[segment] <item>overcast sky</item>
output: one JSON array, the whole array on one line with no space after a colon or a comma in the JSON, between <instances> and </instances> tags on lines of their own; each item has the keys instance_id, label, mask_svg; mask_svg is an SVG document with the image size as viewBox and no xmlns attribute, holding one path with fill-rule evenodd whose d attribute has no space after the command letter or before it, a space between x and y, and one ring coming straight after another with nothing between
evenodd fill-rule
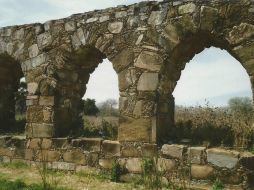
<instances>
[{"instance_id":1,"label":"overcast sky","mask_svg":"<svg viewBox=\"0 0 254 190\"><path fill-rule=\"evenodd\" d=\"M239 96L246 96L251 97L251 91L249 78L245 70L237 60L236 60L225 51L214 48L210 48L195 56L193 60L187 64L185 68L174 92L174 95L176 99L176 104L187 105L191 105L204 104L206 100L215 105L225 105L230 97ZM112 7L123 4L130 4L142 1L140 0L57 0L0 0L0 27L4 26L29 23L38 22L44 22L48 20L70 16L72 14L80 13L96 9L104 9L102 8ZM112 67L111 63L105 60L95 71L91 76L90 80L87 86L88 89L85 97L93 98L100 102L110 98L118 99L119 96L117 76Z\"/></svg>"}]
</instances>

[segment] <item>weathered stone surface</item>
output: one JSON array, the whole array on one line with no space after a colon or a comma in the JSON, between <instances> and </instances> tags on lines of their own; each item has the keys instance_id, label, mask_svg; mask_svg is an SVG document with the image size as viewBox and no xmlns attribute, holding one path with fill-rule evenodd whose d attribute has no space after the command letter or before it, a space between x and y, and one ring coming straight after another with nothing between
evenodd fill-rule
<instances>
[{"instance_id":1,"label":"weathered stone surface","mask_svg":"<svg viewBox=\"0 0 254 190\"><path fill-rule=\"evenodd\" d=\"M144 73L140 76L140 80L139 78L137 89L141 91L153 91L157 89L159 79L158 78L158 73Z\"/></svg>"},{"instance_id":2,"label":"weathered stone surface","mask_svg":"<svg viewBox=\"0 0 254 190\"><path fill-rule=\"evenodd\" d=\"M215 171L211 166L205 165L198 165L194 164L192 165L191 166L191 174L192 178L197 179L207 179L213 175L214 175L214 171Z\"/></svg>"},{"instance_id":3,"label":"weathered stone surface","mask_svg":"<svg viewBox=\"0 0 254 190\"><path fill-rule=\"evenodd\" d=\"M239 159L239 152L216 148L212 148L207 150L207 161L212 164L218 167L226 168L230 168L229 169L235 168L238 163Z\"/></svg>"},{"instance_id":4,"label":"weathered stone surface","mask_svg":"<svg viewBox=\"0 0 254 190\"><path fill-rule=\"evenodd\" d=\"M128 159L127 160L126 165L126 169L131 173L141 173L142 171L142 159L140 158L130 158Z\"/></svg>"},{"instance_id":5,"label":"weathered stone surface","mask_svg":"<svg viewBox=\"0 0 254 190\"><path fill-rule=\"evenodd\" d=\"M162 23L163 19L163 13L160 11L153 11L150 16L148 20L148 24L156 26L154 25L160 25Z\"/></svg>"},{"instance_id":6,"label":"weathered stone surface","mask_svg":"<svg viewBox=\"0 0 254 190\"><path fill-rule=\"evenodd\" d=\"M75 163L81 165L86 165L86 159L85 155L82 151L78 150L72 150L74 151L70 151L63 154L63 160L66 162L70 162Z\"/></svg>"},{"instance_id":7,"label":"weathered stone surface","mask_svg":"<svg viewBox=\"0 0 254 190\"><path fill-rule=\"evenodd\" d=\"M39 49L42 49L48 46L52 43L52 37L50 33L46 32L45 33L38 35L37 40L37 42Z\"/></svg>"},{"instance_id":8,"label":"weathered stone surface","mask_svg":"<svg viewBox=\"0 0 254 190\"><path fill-rule=\"evenodd\" d=\"M189 4L181 5L178 9L179 14L183 14L192 13L196 10L196 5L193 3L187 3Z\"/></svg>"},{"instance_id":9,"label":"weathered stone surface","mask_svg":"<svg viewBox=\"0 0 254 190\"><path fill-rule=\"evenodd\" d=\"M123 117L125 118L120 118L120 122L122 121L121 125L119 127L118 132L119 130L118 140L121 141L141 141L150 142L151 134L150 135L151 127L151 119L147 118L133 119L135 118Z\"/></svg>"},{"instance_id":10,"label":"weathered stone surface","mask_svg":"<svg viewBox=\"0 0 254 190\"><path fill-rule=\"evenodd\" d=\"M32 123L34 124L28 124L26 127L26 132L28 137L33 137L44 138L53 137L54 132L54 128L53 124L48 124L44 123L40 124Z\"/></svg>"},{"instance_id":11,"label":"weathered stone surface","mask_svg":"<svg viewBox=\"0 0 254 190\"><path fill-rule=\"evenodd\" d=\"M174 144L172 145L165 144L163 145L161 150L164 155L167 155L173 158L183 159L183 157L184 151L186 147L183 145L176 145Z\"/></svg>"},{"instance_id":12,"label":"weathered stone surface","mask_svg":"<svg viewBox=\"0 0 254 190\"><path fill-rule=\"evenodd\" d=\"M110 156L120 156L121 150L121 145L118 141L114 141L104 140L102 143L102 150L105 155Z\"/></svg>"},{"instance_id":13,"label":"weathered stone surface","mask_svg":"<svg viewBox=\"0 0 254 190\"><path fill-rule=\"evenodd\" d=\"M29 53L29 57L31 58L36 57L39 53L38 45L36 44L34 44L28 48Z\"/></svg>"},{"instance_id":14,"label":"weathered stone surface","mask_svg":"<svg viewBox=\"0 0 254 190\"><path fill-rule=\"evenodd\" d=\"M143 157L149 157L153 158L157 156L157 146L158 145L154 144L145 143L145 144L141 146L141 153Z\"/></svg>"},{"instance_id":15,"label":"weathered stone surface","mask_svg":"<svg viewBox=\"0 0 254 190\"><path fill-rule=\"evenodd\" d=\"M34 94L37 92L38 88L38 83L32 82L33 83L28 83L27 85L27 89L28 93L33 95Z\"/></svg>"},{"instance_id":16,"label":"weathered stone surface","mask_svg":"<svg viewBox=\"0 0 254 190\"><path fill-rule=\"evenodd\" d=\"M115 160L111 158L107 158L109 159L99 159L99 165L104 169L112 169L113 165L115 162Z\"/></svg>"},{"instance_id":17,"label":"weathered stone surface","mask_svg":"<svg viewBox=\"0 0 254 190\"><path fill-rule=\"evenodd\" d=\"M165 172L170 171L174 169L175 169L176 165L175 161L170 159L160 158L158 160L157 166L159 171L163 171Z\"/></svg>"},{"instance_id":18,"label":"weathered stone surface","mask_svg":"<svg viewBox=\"0 0 254 190\"><path fill-rule=\"evenodd\" d=\"M134 66L144 69L146 69L150 71L159 71L163 63L163 59L156 53L151 52L147 51L143 51L139 56L134 64Z\"/></svg>"},{"instance_id":19,"label":"weathered stone surface","mask_svg":"<svg viewBox=\"0 0 254 190\"><path fill-rule=\"evenodd\" d=\"M203 164L205 161L205 152L206 148L204 147L189 147L188 150L188 159L190 163L199 164Z\"/></svg>"},{"instance_id":20,"label":"weathered stone surface","mask_svg":"<svg viewBox=\"0 0 254 190\"><path fill-rule=\"evenodd\" d=\"M254 34L254 25L253 25L246 23L242 23L238 26L234 26L232 30L232 31L229 32L229 41L233 44L237 44L253 36Z\"/></svg>"},{"instance_id":21,"label":"weathered stone surface","mask_svg":"<svg viewBox=\"0 0 254 190\"><path fill-rule=\"evenodd\" d=\"M39 152L38 160L39 159L41 161L51 162L58 161L60 160L60 156L61 156L60 152L51 150L43 150Z\"/></svg>"},{"instance_id":22,"label":"weathered stone surface","mask_svg":"<svg viewBox=\"0 0 254 190\"><path fill-rule=\"evenodd\" d=\"M97 152L101 151L101 147L102 139L100 138L84 138L80 139L74 139L72 140L72 144L74 147L78 147L82 148L87 151L96 152Z\"/></svg>"},{"instance_id":23,"label":"weathered stone surface","mask_svg":"<svg viewBox=\"0 0 254 190\"><path fill-rule=\"evenodd\" d=\"M137 148L139 147L131 146L124 146L122 149L121 156L124 157L138 157L141 155L141 151Z\"/></svg>"},{"instance_id":24,"label":"weathered stone surface","mask_svg":"<svg viewBox=\"0 0 254 190\"><path fill-rule=\"evenodd\" d=\"M201 21L200 25L201 29L205 30L209 30L209 31L213 29L215 25L218 18L218 9L210 7L202 6L201 9L201 14L200 12L201 16Z\"/></svg>"},{"instance_id":25,"label":"weathered stone surface","mask_svg":"<svg viewBox=\"0 0 254 190\"><path fill-rule=\"evenodd\" d=\"M112 62L114 67L117 72L118 72L129 66L133 61L134 63L134 54L132 50L130 49L124 48L126 49L123 49L120 53L116 55L117 56L113 58Z\"/></svg>"},{"instance_id":26,"label":"weathered stone surface","mask_svg":"<svg viewBox=\"0 0 254 190\"><path fill-rule=\"evenodd\" d=\"M76 23L74 21L70 21L70 22L65 23L65 30L69 32L72 32L76 30Z\"/></svg>"},{"instance_id":27,"label":"weathered stone surface","mask_svg":"<svg viewBox=\"0 0 254 190\"><path fill-rule=\"evenodd\" d=\"M61 162L52 162L52 169L62 170L73 171L75 170L75 164L71 163Z\"/></svg>"},{"instance_id":28,"label":"weathered stone surface","mask_svg":"<svg viewBox=\"0 0 254 190\"><path fill-rule=\"evenodd\" d=\"M39 105L46 106L53 106L54 104L54 99L55 101L54 96L40 96L39 99Z\"/></svg>"},{"instance_id":29,"label":"weathered stone surface","mask_svg":"<svg viewBox=\"0 0 254 190\"><path fill-rule=\"evenodd\" d=\"M108 29L111 33L116 34L121 32L123 27L123 23L121 22L116 22L112 23L109 23L108 28Z\"/></svg>"}]
</instances>

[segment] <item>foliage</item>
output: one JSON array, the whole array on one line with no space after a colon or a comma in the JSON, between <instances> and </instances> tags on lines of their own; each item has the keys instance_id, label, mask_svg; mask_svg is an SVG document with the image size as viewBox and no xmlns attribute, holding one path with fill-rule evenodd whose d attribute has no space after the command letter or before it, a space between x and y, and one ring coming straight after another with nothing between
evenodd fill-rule
<instances>
[{"instance_id":1,"label":"foliage","mask_svg":"<svg viewBox=\"0 0 254 190\"><path fill-rule=\"evenodd\" d=\"M224 188L224 184L218 179L217 178L212 187L212 190L223 190Z\"/></svg>"},{"instance_id":2,"label":"foliage","mask_svg":"<svg viewBox=\"0 0 254 190\"><path fill-rule=\"evenodd\" d=\"M143 159L142 166L142 172L143 182L146 189L151 190L157 190L162 189L162 172L159 172L158 169L157 164L158 158L150 159L145 158L147 159Z\"/></svg>"},{"instance_id":3,"label":"foliage","mask_svg":"<svg viewBox=\"0 0 254 190\"><path fill-rule=\"evenodd\" d=\"M0 185L0 190L69 190L65 188L60 187L62 188L56 188L44 189L44 187L40 184L34 184L28 185L24 183L24 182L19 179L19 180L12 181L2 178L0 180L1 187Z\"/></svg>"},{"instance_id":4,"label":"foliage","mask_svg":"<svg viewBox=\"0 0 254 190\"><path fill-rule=\"evenodd\" d=\"M107 139L113 140L117 139L117 131L118 133L117 127L118 126L114 125L102 118L102 121L100 126L96 126L95 124L90 122L89 120L85 119L84 120L84 126L83 135L87 137L101 137Z\"/></svg>"},{"instance_id":5,"label":"foliage","mask_svg":"<svg viewBox=\"0 0 254 190\"><path fill-rule=\"evenodd\" d=\"M207 142L211 145L220 145L235 146L240 148L245 147L245 148L253 143L254 140L253 135L254 129L252 125L252 111L245 112L241 111L244 109L237 109L235 108L233 112L232 108L226 107L210 107L207 103L207 107L177 107L175 115L176 124L172 131L173 136L171 137L177 141L183 138L187 138L191 139L193 144L201 144Z\"/></svg>"},{"instance_id":6,"label":"foliage","mask_svg":"<svg viewBox=\"0 0 254 190\"><path fill-rule=\"evenodd\" d=\"M234 97L236 98L231 98L228 103L229 107L230 110L234 113L239 113L239 112L244 114L248 114L252 112L253 111L252 100L248 97Z\"/></svg>"},{"instance_id":7,"label":"foliage","mask_svg":"<svg viewBox=\"0 0 254 190\"><path fill-rule=\"evenodd\" d=\"M117 104L117 101L113 99L109 99L105 101L100 103L98 106L100 111L100 115L105 116L117 116L119 115L118 111L119 110L115 108Z\"/></svg>"},{"instance_id":8,"label":"foliage","mask_svg":"<svg viewBox=\"0 0 254 190\"><path fill-rule=\"evenodd\" d=\"M99 110L95 103L97 102L93 99L89 99L89 98L85 100L83 100L83 106L84 114L87 115L97 115L99 112Z\"/></svg>"},{"instance_id":9,"label":"foliage","mask_svg":"<svg viewBox=\"0 0 254 190\"><path fill-rule=\"evenodd\" d=\"M28 93L27 89L27 85L26 82L20 82L19 88L15 95L15 103L16 101L15 109L16 113L20 114L24 114L26 111L26 97Z\"/></svg>"},{"instance_id":10,"label":"foliage","mask_svg":"<svg viewBox=\"0 0 254 190\"><path fill-rule=\"evenodd\" d=\"M5 163L1 163L1 166L6 168L17 169L25 169L30 167L25 163L20 161L14 161L16 162Z\"/></svg>"},{"instance_id":11,"label":"foliage","mask_svg":"<svg viewBox=\"0 0 254 190\"><path fill-rule=\"evenodd\" d=\"M119 163L117 162L116 161L113 165L111 172L111 181L115 182L119 182L120 180L121 175L122 173L122 169Z\"/></svg>"}]
</instances>

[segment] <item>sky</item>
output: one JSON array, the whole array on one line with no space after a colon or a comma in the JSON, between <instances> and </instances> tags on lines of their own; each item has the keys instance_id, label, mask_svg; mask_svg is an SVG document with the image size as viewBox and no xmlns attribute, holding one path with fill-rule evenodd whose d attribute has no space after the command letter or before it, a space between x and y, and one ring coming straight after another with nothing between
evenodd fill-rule
<instances>
[{"instance_id":1,"label":"sky","mask_svg":"<svg viewBox=\"0 0 254 190\"><path fill-rule=\"evenodd\" d=\"M196 56L188 63L183 71L180 79L173 94L177 105L185 105L189 106L198 105L203 105L208 101L211 105L220 106L224 106L231 97L242 96L252 97L250 82L247 73L240 63L227 53L226 51L215 48L206 49ZM0 27L14 25L38 22L44 22L48 20L56 19L70 16L72 14L81 13L97 9L101 9L125 4L126 5L136 3L143 0L56 0L0 0ZM106 59L94 72L91 76L88 84L87 85L87 91L84 98L92 98L99 102L104 101L109 98L118 99L119 97L118 82L117 76L112 67L112 64Z\"/></svg>"}]
</instances>

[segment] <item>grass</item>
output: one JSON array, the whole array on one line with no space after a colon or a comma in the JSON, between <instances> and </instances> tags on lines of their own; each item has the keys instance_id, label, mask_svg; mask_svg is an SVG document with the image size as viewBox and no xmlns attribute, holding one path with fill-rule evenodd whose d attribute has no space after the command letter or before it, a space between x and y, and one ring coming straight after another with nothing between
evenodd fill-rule
<instances>
[{"instance_id":1,"label":"grass","mask_svg":"<svg viewBox=\"0 0 254 190\"><path fill-rule=\"evenodd\" d=\"M16 162L5 163L1 163L0 165L3 167L13 169L27 169L31 167L29 165L25 163L20 161L16 161Z\"/></svg>"},{"instance_id":2,"label":"grass","mask_svg":"<svg viewBox=\"0 0 254 190\"><path fill-rule=\"evenodd\" d=\"M28 185L21 180L20 179L13 181L4 178L0 178L0 182L1 186L0 185L0 190L70 190L72 189L62 187L51 189L45 189L42 184L32 184Z\"/></svg>"}]
</instances>

